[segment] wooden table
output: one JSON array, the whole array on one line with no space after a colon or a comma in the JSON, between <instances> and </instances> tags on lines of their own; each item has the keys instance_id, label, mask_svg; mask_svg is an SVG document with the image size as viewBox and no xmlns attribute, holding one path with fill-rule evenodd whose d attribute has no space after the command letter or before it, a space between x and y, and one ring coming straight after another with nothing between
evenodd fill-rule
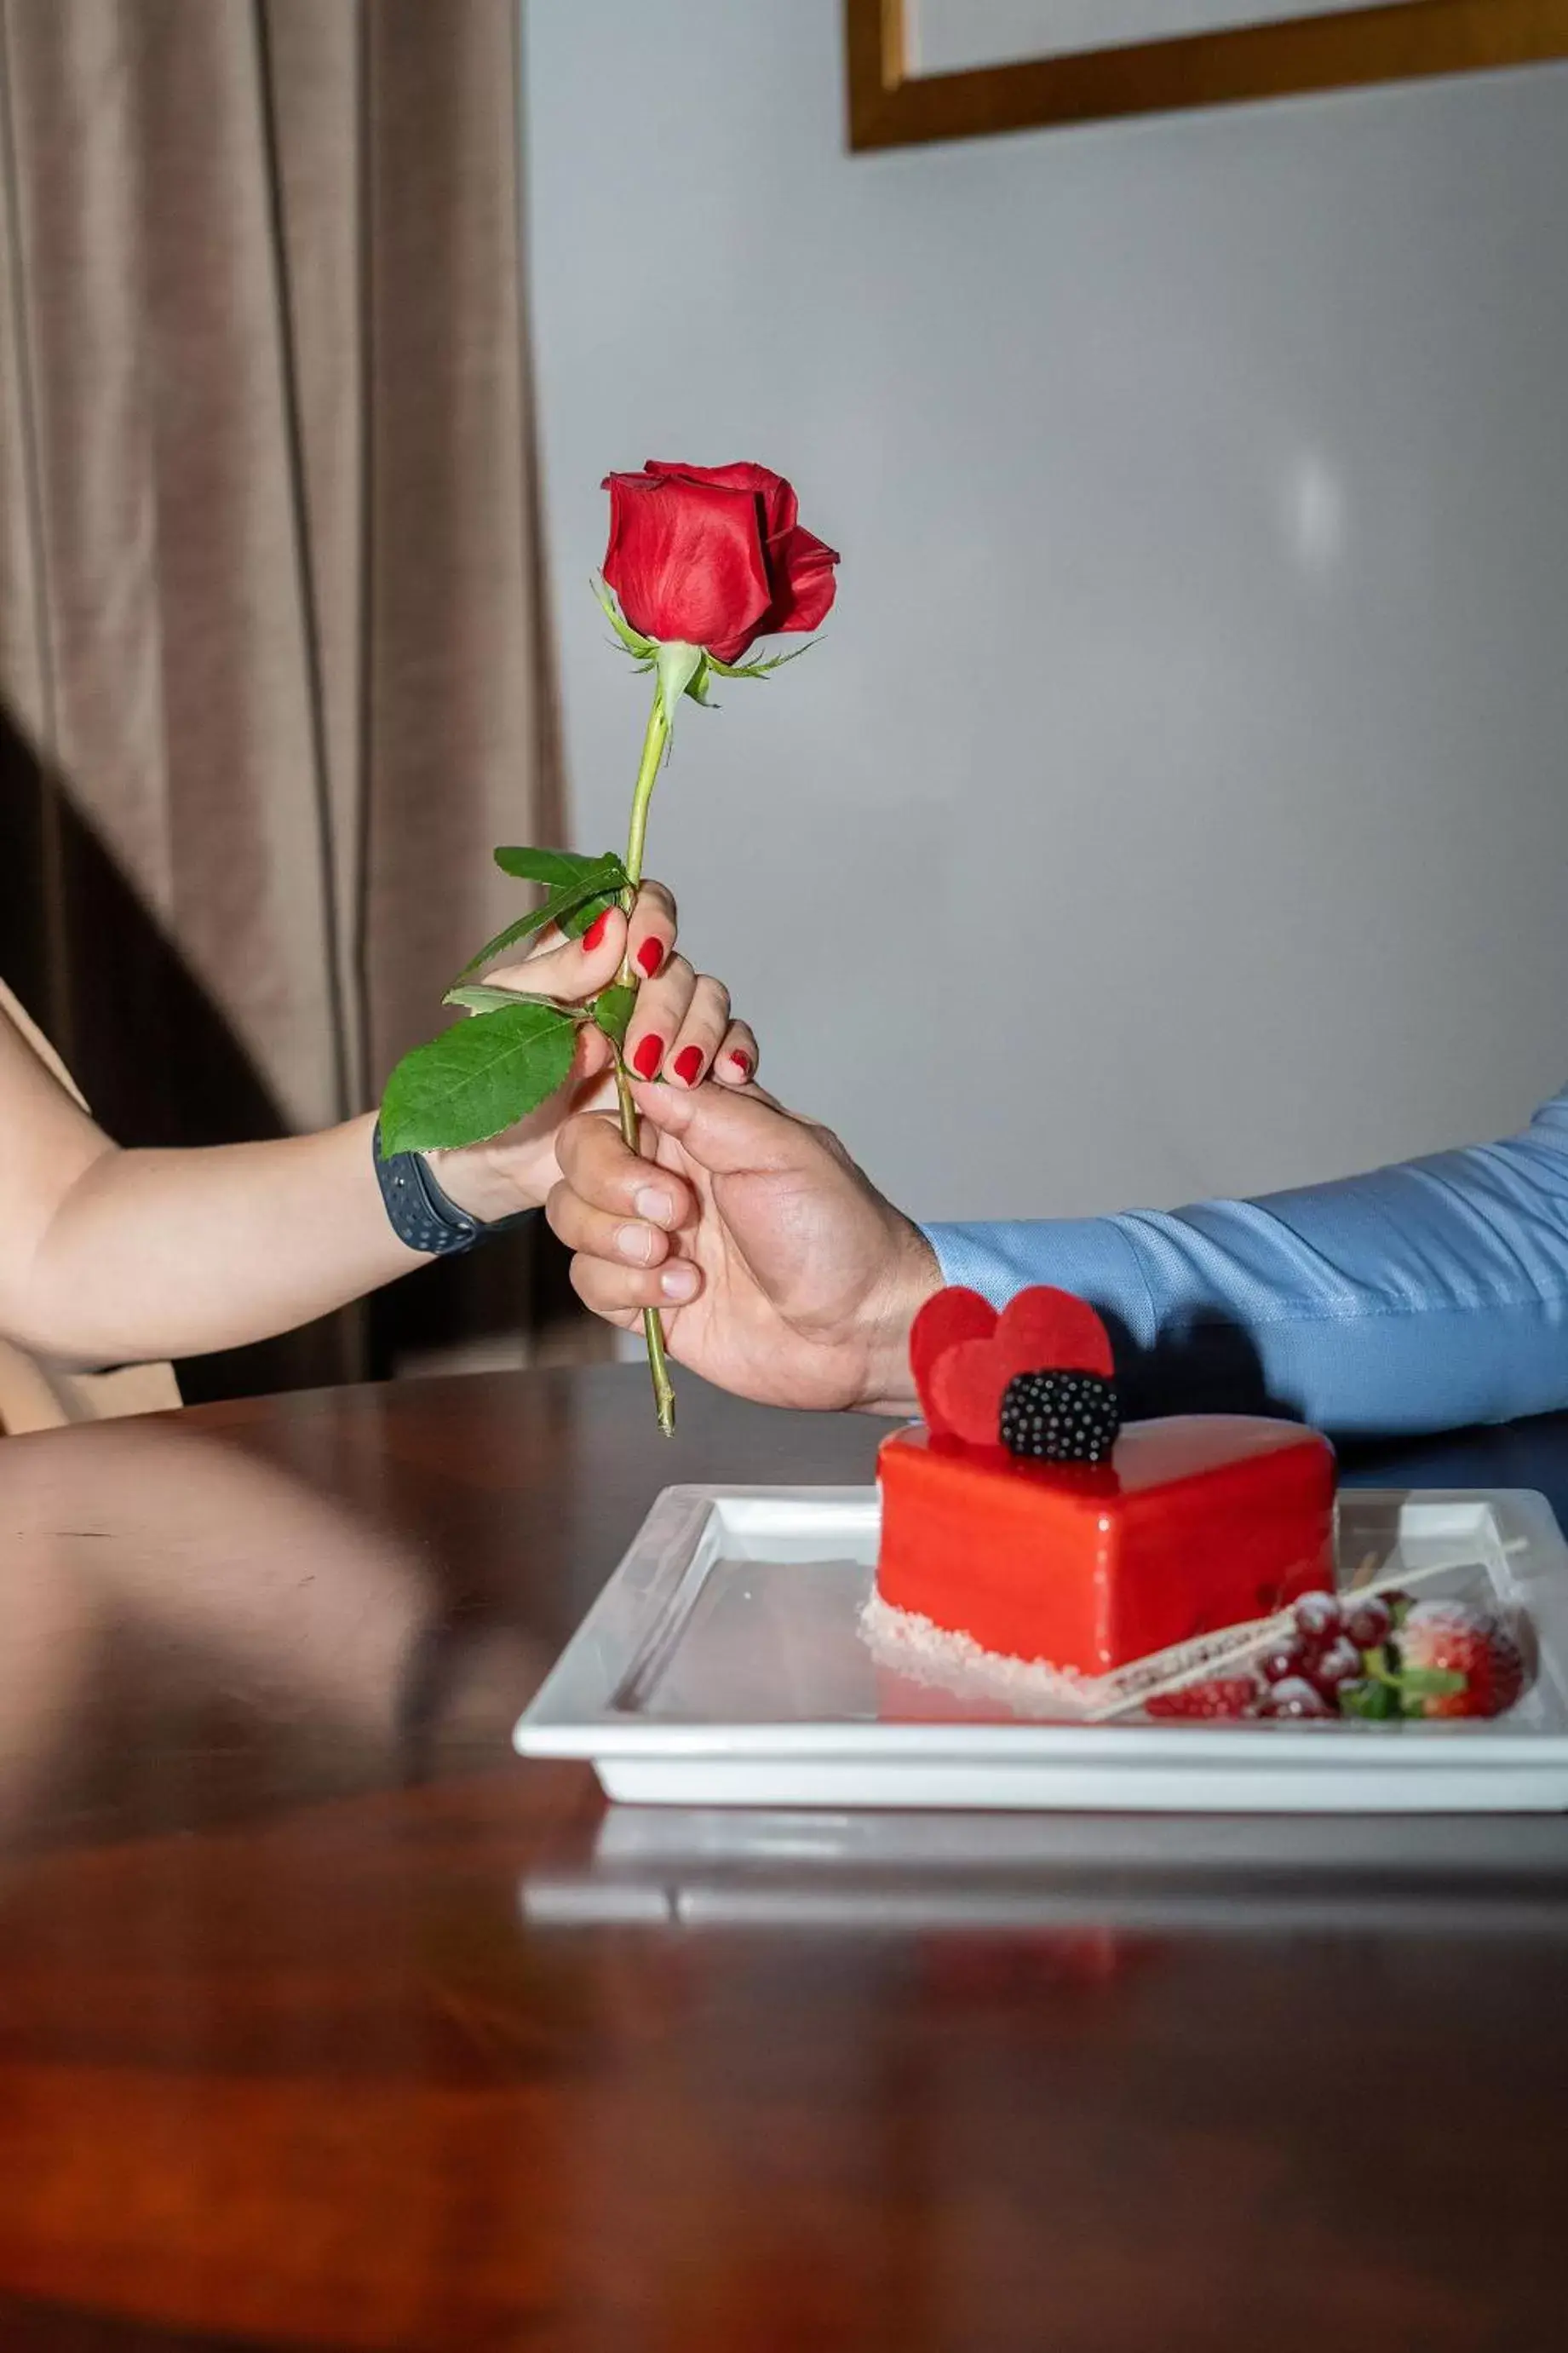
<instances>
[{"instance_id":1,"label":"wooden table","mask_svg":"<svg viewBox=\"0 0 1568 2353\"><path fill-rule=\"evenodd\" d=\"M1542 2349L1566 2341L1560 2166L1568 2109L1568 1833L1556 1820L1394 1834L1374 1851L1328 1824L1277 1825L1249 1866L1177 1824L976 1824L968 1848L878 1850L847 1871L784 1825L755 1869L701 1846L700 1825L605 1813L585 1770L513 1761L510 1724L662 1483L673 1479L841 1481L870 1475L876 1425L762 1412L683 1383L680 1440L659 1443L640 1371L611 1369L322 1393L0 1445L0 2345L5 2352L277 2348L944 2353L1220 2353L1232 2347ZM1543 1484L1568 1514L1568 1423L1542 1423L1353 1470L1417 1482Z\"/></svg>"}]
</instances>

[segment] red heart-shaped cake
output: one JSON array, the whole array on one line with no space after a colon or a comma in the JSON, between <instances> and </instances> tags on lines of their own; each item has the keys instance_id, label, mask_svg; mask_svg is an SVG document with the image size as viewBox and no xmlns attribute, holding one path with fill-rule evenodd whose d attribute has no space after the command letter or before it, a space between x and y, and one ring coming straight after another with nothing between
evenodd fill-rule
<instances>
[{"instance_id":1,"label":"red heart-shaped cake","mask_svg":"<svg viewBox=\"0 0 1568 2353\"><path fill-rule=\"evenodd\" d=\"M1325 1439L1289 1422L1245 1417L1175 1416L1121 1425L1110 1340L1101 1318L1082 1299L1043 1286L1020 1293L999 1317L976 1292L952 1287L936 1293L914 1321L909 1356L928 1428L900 1428L879 1449L881 1511L873 1623L913 1643L921 1679L963 1694L975 1651L1049 1670L1054 1714L1063 1675L1093 1678L1220 1629L1268 1617L1302 1591L1333 1587L1334 1456Z\"/></svg>"}]
</instances>

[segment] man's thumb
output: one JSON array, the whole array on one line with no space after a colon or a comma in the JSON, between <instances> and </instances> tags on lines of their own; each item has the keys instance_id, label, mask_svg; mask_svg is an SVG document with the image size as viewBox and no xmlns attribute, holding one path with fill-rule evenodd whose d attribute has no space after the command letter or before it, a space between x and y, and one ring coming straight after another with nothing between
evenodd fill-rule
<instances>
[{"instance_id":1,"label":"man's thumb","mask_svg":"<svg viewBox=\"0 0 1568 2353\"><path fill-rule=\"evenodd\" d=\"M780 1171L798 1167L821 1149L809 1127L754 1092L742 1093L710 1082L690 1091L644 1082L634 1085L633 1092L639 1113L650 1124L677 1138L692 1159L714 1175Z\"/></svg>"}]
</instances>

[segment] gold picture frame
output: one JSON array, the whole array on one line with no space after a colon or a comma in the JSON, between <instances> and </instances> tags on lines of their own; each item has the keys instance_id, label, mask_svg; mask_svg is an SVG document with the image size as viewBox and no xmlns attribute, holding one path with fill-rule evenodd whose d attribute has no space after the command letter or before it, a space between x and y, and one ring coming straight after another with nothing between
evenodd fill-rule
<instances>
[{"instance_id":1,"label":"gold picture frame","mask_svg":"<svg viewBox=\"0 0 1568 2353\"><path fill-rule=\"evenodd\" d=\"M910 71L906 0L845 0L849 143L857 151L1240 102L1539 62L1568 56L1568 0L1403 0L1403 5L1362 7L1100 49L928 75Z\"/></svg>"}]
</instances>

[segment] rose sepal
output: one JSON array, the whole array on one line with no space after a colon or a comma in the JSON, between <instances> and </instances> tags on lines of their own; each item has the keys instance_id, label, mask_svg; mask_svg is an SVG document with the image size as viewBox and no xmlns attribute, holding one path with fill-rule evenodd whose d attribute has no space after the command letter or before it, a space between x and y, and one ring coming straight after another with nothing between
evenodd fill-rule
<instances>
[{"instance_id":1,"label":"rose sepal","mask_svg":"<svg viewBox=\"0 0 1568 2353\"><path fill-rule=\"evenodd\" d=\"M709 667L716 673L726 678L745 679L763 678L810 650L818 640L815 637L804 644L786 652L743 664L732 665L722 662L710 652L707 657Z\"/></svg>"},{"instance_id":2,"label":"rose sepal","mask_svg":"<svg viewBox=\"0 0 1568 2353\"><path fill-rule=\"evenodd\" d=\"M595 596L625 649L645 668L651 667L657 651L656 641L642 635L626 621L603 576L596 574L590 576Z\"/></svg>"},{"instance_id":3,"label":"rose sepal","mask_svg":"<svg viewBox=\"0 0 1568 2353\"><path fill-rule=\"evenodd\" d=\"M742 663L726 663L707 649L698 649L702 659L694 664L681 690L704 707L710 707L706 689L710 674L734 679L763 679L809 650L819 639L813 638L788 651ZM663 696L663 672L659 659L667 645L690 651L680 640L656 640L631 628L601 575L595 575L592 583L594 593L624 649L632 657L640 674L659 670ZM673 706L665 695L667 715L673 727Z\"/></svg>"},{"instance_id":4,"label":"rose sepal","mask_svg":"<svg viewBox=\"0 0 1568 2353\"><path fill-rule=\"evenodd\" d=\"M710 659L701 647L674 639L657 645L654 666L658 675L658 692L664 714L667 735L664 756L668 758L679 700L699 682Z\"/></svg>"}]
</instances>

